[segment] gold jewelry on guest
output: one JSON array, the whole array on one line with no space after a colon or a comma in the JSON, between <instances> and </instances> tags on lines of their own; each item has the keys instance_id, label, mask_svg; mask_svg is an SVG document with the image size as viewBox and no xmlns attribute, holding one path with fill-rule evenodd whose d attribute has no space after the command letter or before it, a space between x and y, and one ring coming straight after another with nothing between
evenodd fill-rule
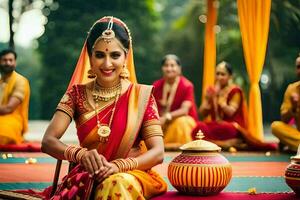
<instances>
[{"instance_id":1,"label":"gold jewelry on guest","mask_svg":"<svg viewBox=\"0 0 300 200\"><path fill-rule=\"evenodd\" d=\"M126 65L124 65L122 70L120 74L120 77L126 79L128 79L130 75L128 68L127 69Z\"/></svg>"}]
</instances>

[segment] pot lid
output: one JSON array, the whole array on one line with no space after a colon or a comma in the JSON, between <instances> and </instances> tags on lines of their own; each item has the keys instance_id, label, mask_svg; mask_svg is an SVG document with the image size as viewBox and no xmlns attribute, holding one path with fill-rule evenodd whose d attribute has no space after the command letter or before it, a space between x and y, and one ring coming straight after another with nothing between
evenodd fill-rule
<instances>
[{"instance_id":1,"label":"pot lid","mask_svg":"<svg viewBox=\"0 0 300 200\"><path fill-rule=\"evenodd\" d=\"M193 141L185 144L180 147L181 150L186 151L204 151L208 152L213 151L221 151L221 147L211 142L204 140L203 141L204 136L200 129L196 136L196 140Z\"/></svg>"},{"instance_id":2,"label":"pot lid","mask_svg":"<svg viewBox=\"0 0 300 200\"><path fill-rule=\"evenodd\" d=\"M300 161L300 144L298 147L297 154L296 155L291 157L291 159L296 161Z\"/></svg>"}]
</instances>

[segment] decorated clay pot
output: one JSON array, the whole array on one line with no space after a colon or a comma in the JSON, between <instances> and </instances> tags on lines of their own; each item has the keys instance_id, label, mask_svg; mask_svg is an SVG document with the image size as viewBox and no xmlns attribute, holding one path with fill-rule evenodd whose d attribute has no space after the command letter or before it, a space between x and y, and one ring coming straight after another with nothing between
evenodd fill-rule
<instances>
[{"instance_id":1,"label":"decorated clay pot","mask_svg":"<svg viewBox=\"0 0 300 200\"><path fill-rule=\"evenodd\" d=\"M171 184L180 192L191 195L200 195L202 196L218 194L220 192L227 186L231 179L232 175L232 170L231 165L225 157L220 154L221 148L215 144L204 140L202 141L203 135L200 131L197 135L198 140L193 141L184 145L180 147L183 152L172 160L168 167L168 177Z\"/></svg>"},{"instance_id":2,"label":"decorated clay pot","mask_svg":"<svg viewBox=\"0 0 300 200\"><path fill-rule=\"evenodd\" d=\"M300 156L298 153L296 156L292 156L291 158L291 162L287 167L285 173L285 180L288 186L299 196L300 196ZM299 149L298 147L298 151L299 153Z\"/></svg>"}]
</instances>

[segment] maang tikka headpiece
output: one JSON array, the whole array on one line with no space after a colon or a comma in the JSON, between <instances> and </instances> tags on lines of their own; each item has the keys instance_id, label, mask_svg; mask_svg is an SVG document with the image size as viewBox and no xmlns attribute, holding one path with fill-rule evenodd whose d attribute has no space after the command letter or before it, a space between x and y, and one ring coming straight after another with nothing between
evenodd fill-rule
<instances>
[{"instance_id":1,"label":"maang tikka headpiece","mask_svg":"<svg viewBox=\"0 0 300 200\"><path fill-rule=\"evenodd\" d=\"M115 38L115 34L113 30L112 31L113 23L113 17L111 17L109 22L108 25L107 29L103 31L101 36L99 37L105 41L105 42L110 43L113 38Z\"/></svg>"},{"instance_id":2,"label":"maang tikka headpiece","mask_svg":"<svg viewBox=\"0 0 300 200\"><path fill-rule=\"evenodd\" d=\"M116 40L120 47L127 53L128 51L128 49L124 47L124 46L116 37L114 30L112 29L114 24L114 17L112 16L109 17L110 18L107 27L107 29L102 32L102 33L95 42L94 45L98 42L98 40L104 39L102 40L106 42L106 43L110 43L115 37L116 39ZM127 26L121 20L120 22L127 32L129 37L130 43L131 46L131 37L130 32ZM108 18L108 17L104 17L99 20L101 21L103 19ZM117 17L116 19L118 19ZM94 49L94 46L93 47Z\"/></svg>"}]
</instances>

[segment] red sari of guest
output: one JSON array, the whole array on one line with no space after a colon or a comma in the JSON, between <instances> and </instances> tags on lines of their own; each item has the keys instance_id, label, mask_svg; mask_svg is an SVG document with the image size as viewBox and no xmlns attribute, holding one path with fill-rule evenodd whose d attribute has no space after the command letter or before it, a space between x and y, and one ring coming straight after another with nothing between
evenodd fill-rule
<instances>
[{"instance_id":1,"label":"red sari of guest","mask_svg":"<svg viewBox=\"0 0 300 200\"><path fill-rule=\"evenodd\" d=\"M247 129L247 108L243 93L239 87L235 85L231 85L228 91L226 100L227 105L231 101L234 96L238 94L240 97L240 102L237 110L231 117L223 113L220 106L217 107L218 112L221 117L221 121L216 121L216 114L213 106L210 111L210 115L212 120L208 122L204 122L198 121L195 129L193 130L192 135L193 139L196 139L197 132L200 130L204 133L205 139L215 141L225 141L230 139L239 138L243 138L248 145L250 150L277 150L277 145L273 143L268 143L260 141L252 137L249 133Z\"/></svg>"},{"instance_id":2,"label":"red sari of guest","mask_svg":"<svg viewBox=\"0 0 300 200\"><path fill-rule=\"evenodd\" d=\"M197 124L197 126L194 130L192 134L192 138L193 136L194 140L197 133L199 129L200 130L204 133L206 139L215 140L225 140L234 138L238 138L240 136L239 132L235 126L234 127L234 123L236 123L240 126L244 128L246 128L245 117L245 113L243 105L243 94L240 88L234 85L232 85L227 95L226 101L227 105L230 102L234 95L238 94L241 98L240 103L236 112L231 116L229 116L222 112L221 108L219 107L217 108L218 112L221 117L221 121L216 121L216 115L214 107L212 107L209 114L211 117L212 121L207 122L203 122L199 121ZM211 105L213 105L212 102Z\"/></svg>"},{"instance_id":3,"label":"red sari of guest","mask_svg":"<svg viewBox=\"0 0 300 200\"><path fill-rule=\"evenodd\" d=\"M192 83L189 80L182 76L180 76L180 80L179 81L174 99L171 105L170 112L179 109L181 106L182 102L187 101L188 101L192 102L192 106L188 114L192 117L193 117L195 121L198 121L197 108L195 101L194 92L194 87ZM163 88L165 81L164 79L159 79L153 83L154 88L154 92L153 94L157 102L158 109L159 113L163 113L163 106L159 103L162 98L163 92Z\"/></svg>"}]
</instances>

